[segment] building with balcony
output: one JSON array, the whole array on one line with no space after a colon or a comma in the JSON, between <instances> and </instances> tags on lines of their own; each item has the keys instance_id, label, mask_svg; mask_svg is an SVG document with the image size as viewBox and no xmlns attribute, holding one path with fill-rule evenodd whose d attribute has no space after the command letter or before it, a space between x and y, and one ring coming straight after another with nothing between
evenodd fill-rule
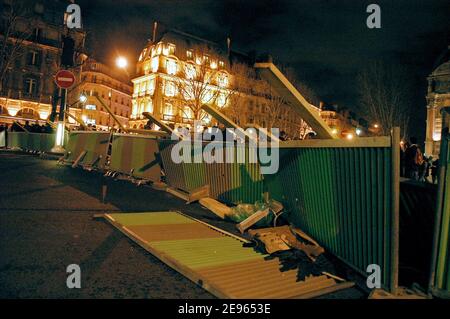
<instances>
[{"instance_id":1,"label":"building with balcony","mask_svg":"<svg viewBox=\"0 0 450 319\"><path fill-rule=\"evenodd\" d=\"M210 116L199 111L201 103L212 105L231 117L236 123L244 127L258 125L262 127L277 127L287 132L291 137L300 138L301 131L305 131L305 125L301 118L285 104L274 114L269 107L271 102L266 92L256 90L250 87L240 94L242 98L238 105L231 106L233 93L242 88L237 85L234 67L239 64L246 65L251 69L255 60L246 54L231 50L229 41L222 46L204 39L172 29L166 30L154 30L154 37L142 51L138 59L136 70L136 76L133 81L132 109L129 125L133 128L144 128L147 122L142 113L147 111L155 117L172 126L185 126L190 127L193 123L193 119L201 119L204 125L214 125L214 120Z\"/></svg>"},{"instance_id":2,"label":"building with balcony","mask_svg":"<svg viewBox=\"0 0 450 319\"><path fill-rule=\"evenodd\" d=\"M132 86L128 76L124 70L111 68L104 64L89 58L81 65L81 80L78 86L72 92L70 100L75 101L82 95L86 96L87 100L82 103L77 103L70 111L87 125L95 126L99 129L106 129L117 126L107 109L102 104L99 99L107 106L120 122L123 126L127 126L129 118L131 114L131 102ZM70 121L74 124L74 119ZM98 100L95 96L98 96Z\"/></svg>"},{"instance_id":3,"label":"building with balcony","mask_svg":"<svg viewBox=\"0 0 450 319\"><path fill-rule=\"evenodd\" d=\"M436 63L437 67L432 72L427 79L428 81L428 92L426 97L427 101L427 115L425 149L425 155L431 155L436 158L439 154L440 149L441 131L443 126L440 111L443 107L450 107L450 45Z\"/></svg>"},{"instance_id":4,"label":"building with balcony","mask_svg":"<svg viewBox=\"0 0 450 319\"><path fill-rule=\"evenodd\" d=\"M53 92L55 88L54 76L60 68L61 42L63 36L69 36L75 40L75 49L80 50L84 47L85 33L81 30L69 30L64 27L64 13L70 1L44 0L46 1L33 1L27 11L19 17L14 25L9 24L12 28L12 32L7 31L8 23L2 23L3 27L0 31L0 41L7 44L10 49L18 40L22 44L15 46L19 53L13 55L7 66L3 65L5 71L0 88L0 123L11 123L16 120L46 121L51 112L51 103ZM9 10L15 6L20 1L2 0L0 4L2 9L1 19L8 19ZM79 77L80 69L75 67L72 71Z\"/></svg>"}]
</instances>

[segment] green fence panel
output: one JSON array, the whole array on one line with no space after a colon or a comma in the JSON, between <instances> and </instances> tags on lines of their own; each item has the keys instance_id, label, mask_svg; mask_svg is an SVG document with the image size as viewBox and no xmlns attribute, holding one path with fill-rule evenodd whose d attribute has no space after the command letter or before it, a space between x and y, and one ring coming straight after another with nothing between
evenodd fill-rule
<instances>
[{"instance_id":1,"label":"green fence panel","mask_svg":"<svg viewBox=\"0 0 450 319\"><path fill-rule=\"evenodd\" d=\"M1 131L0 134L0 147L6 147L6 135L5 131Z\"/></svg>"},{"instance_id":2,"label":"green fence panel","mask_svg":"<svg viewBox=\"0 0 450 319\"><path fill-rule=\"evenodd\" d=\"M38 133L16 132L8 132L7 135L8 143L8 147L13 148L19 148L23 150L35 151L44 152L50 152L53 147L55 143L56 135L54 134Z\"/></svg>"},{"instance_id":3,"label":"green fence panel","mask_svg":"<svg viewBox=\"0 0 450 319\"><path fill-rule=\"evenodd\" d=\"M86 131L73 131L69 133L68 141L65 148L66 150L65 162L72 163L78 159L83 152L87 152L81 158L79 165L101 169L105 169L106 160L108 152L110 133L106 132Z\"/></svg>"},{"instance_id":4,"label":"green fence panel","mask_svg":"<svg viewBox=\"0 0 450 319\"><path fill-rule=\"evenodd\" d=\"M441 216L441 220L437 243L438 247L438 252L435 273L435 277L434 288L445 293L446 298L450 298L450 242L449 244L450 236L450 136L449 136L441 141L441 143L446 143L445 147L441 147L441 151L445 152L439 156L440 164L446 167L445 176L444 180L438 182L443 184L443 190L442 211L440 212Z\"/></svg>"},{"instance_id":5,"label":"green fence panel","mask_svg":"<svg viewBox=\"0 0 450 319\"><path fill-rule=\"evenodd\" d=\"M112 144L111 160L109 169L136 177L153 181L159 181L161 176L161 169L159 157L159 150L157 140L156 138L151 136L137 135L114 134Z\"/></svg>"},{"instance_id":6,"label":"green fence panel","mask_svg":"<svg viewBox=\"0 0 450 319\"><path fill-rule=\"evenodd\" d=\"M272 198L281 201L288 212L287 219L316 239L331 252L364 274L369 264L381 265L383 286L389 287L391 282L391 249L392 245L391 232L392 209L391 205L392 182L391 147L294 147L292 148L280 148L280 167L276 174L264 175L265 184Z\"/></svg>"},{"instance_id":7,"label":"green fence panel","mask_svg":"<svg viewBox=\"0 0 450 319\"><path fill-rule=\"evenodd\" d=\"M261 199L263 191L263 178L259 169L259 164L255 158L252 159L249 154L248 148L245 148L245 156L243 161L237 163L237 153L234 145L227 145L222 149L221 158L218 162L212 162L213 157L218 158L219 155L211 152L204 152L206 144L202 145L201 152L193 147L191 150L190 163L174 163L172 159L171 155L175 142L166 140L159 141L161 157L168 185L182 190L188 192L205 185L209 185L210 189L210 196L226 203L253 203L257 200ZM226 162L225 159L227 149L233 150L233 160ZM195 158L199 158L200 163L195 162Z\"/></svg>"}]
</instances>

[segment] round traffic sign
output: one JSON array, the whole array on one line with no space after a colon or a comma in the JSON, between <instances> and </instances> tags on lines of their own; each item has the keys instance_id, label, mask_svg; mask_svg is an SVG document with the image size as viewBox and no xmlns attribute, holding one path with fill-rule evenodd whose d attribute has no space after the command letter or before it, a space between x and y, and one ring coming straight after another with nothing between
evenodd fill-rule
<instances>
[{"instance_id":1,"label":"round traffic sign","mask_svg":"<svg viewBox=\"0 0 450 319\"><path fill-rule=\"evenodd\" d=\"M71 71L65 70L59 70L55 76L55 81L58 87L65 89L67 89L73 86L75 82L75 76Z\"/></svg>"}]
</instances>

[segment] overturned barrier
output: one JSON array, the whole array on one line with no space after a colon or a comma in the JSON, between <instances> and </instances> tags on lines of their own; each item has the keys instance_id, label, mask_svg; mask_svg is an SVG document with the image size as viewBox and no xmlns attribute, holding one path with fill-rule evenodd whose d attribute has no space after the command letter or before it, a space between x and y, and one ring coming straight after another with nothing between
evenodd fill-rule
<instances>
[{"instance_id":1,"label":"overturned barrier","mask_svg":"<svg viewBox=\"0 0 450 319\"><path fill-rule=\"evenodd\" d=\"M109 169L118 172L142 179L153 181L153 182L160 181L161 173L161 168L159 160L159 153L158 144L155 136L135 135L113 134L111 158Z\"/></svg>"},{"instance_id":2,"label":"overturned barrier","mask_svg":"<svg viewBox=\"0 0 450 319\"><path fill-rule=\"evenodd\" d=\"M245 148L245 160L238 163L237 159L238 153L234 151L233 160L225 161L226 148L237 148L233 144L224 146L222 158L219 162L210 162L211 160L203 151L206 144L203 144L202 151L196 154L193 147L191 157L191 163L175 163L172 158L172 150L176 142L168 140L160 140L159 145L162 163L166 177L167 184L172 187L186 192L190 192L200 187L209 186L210 197L214 198L226 203L253 203L262 198L263 190L263 176L261 175L259 165L256 158L252 158L249 148ZM194 160L200 156L201 162L197 163ZM208 158L201 158L205 156Z\"/></svg>"},{"instance_id":3,"label":"overturned barrier","mask_svg":"<svg viewBox=\"0 0 450 319\"><path fill-rule=\"evenodd\" d=\"M53 147L54 147L56 138L56 134L40 133L16 132L7 132L7 146L10 148L19 148L26 151L46 152L50 152Z\"/></svg>"},{"instance_id":4,"label":"overturned barrier","mask_svg":"<svg viewBox=\"0 0 450 319\"><path fill-rule=\"evenodd\" d=\"M280 144L280 168L276 174L264 176L266 185L271 197L283 203L287 212L288 220L317 240L332 253L360 272L367 276L369 265L377 265L370 272L379 266L381 271L381 283L385 288L396 291L398 276L398 216L399 178L398 174L399 158L399 135L397 129L393 141L389 137L369 138L361 138L352 141L338 140L311 140L287 142Z\"/></svg>"},{"instance_id":5,"label":"overturned barrier","mask_svg":"<svg viewBox=\"0 0 450 319\"><path fill-rule=\"evenodd\" d=\"M86 131L73 131L69 133L68 143L66 145L66 154L64 160L64 162L72 164L75 166L79 165L88 168L95 168L101 170L105 168L109 145L110 133L106 132Z\"/></svg>"}]
</instances>

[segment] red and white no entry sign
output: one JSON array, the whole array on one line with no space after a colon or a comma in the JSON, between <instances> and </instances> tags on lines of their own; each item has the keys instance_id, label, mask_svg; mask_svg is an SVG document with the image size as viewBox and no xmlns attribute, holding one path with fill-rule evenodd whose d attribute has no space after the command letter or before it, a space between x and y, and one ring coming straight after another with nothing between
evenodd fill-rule
<instances>
[{"instance_id":1,"label":"red and white no entry sign","mask_svg":"<svg viewBox=\"0 0 450 319\"><path fill-rule=\"evenodd\" d=\"M59 70L55 76L55 81L58 87L65 89L67 89L74 85L75 81L75 77L73 73L71 71L65 70Z\"/></svg>"}]
</instances>

